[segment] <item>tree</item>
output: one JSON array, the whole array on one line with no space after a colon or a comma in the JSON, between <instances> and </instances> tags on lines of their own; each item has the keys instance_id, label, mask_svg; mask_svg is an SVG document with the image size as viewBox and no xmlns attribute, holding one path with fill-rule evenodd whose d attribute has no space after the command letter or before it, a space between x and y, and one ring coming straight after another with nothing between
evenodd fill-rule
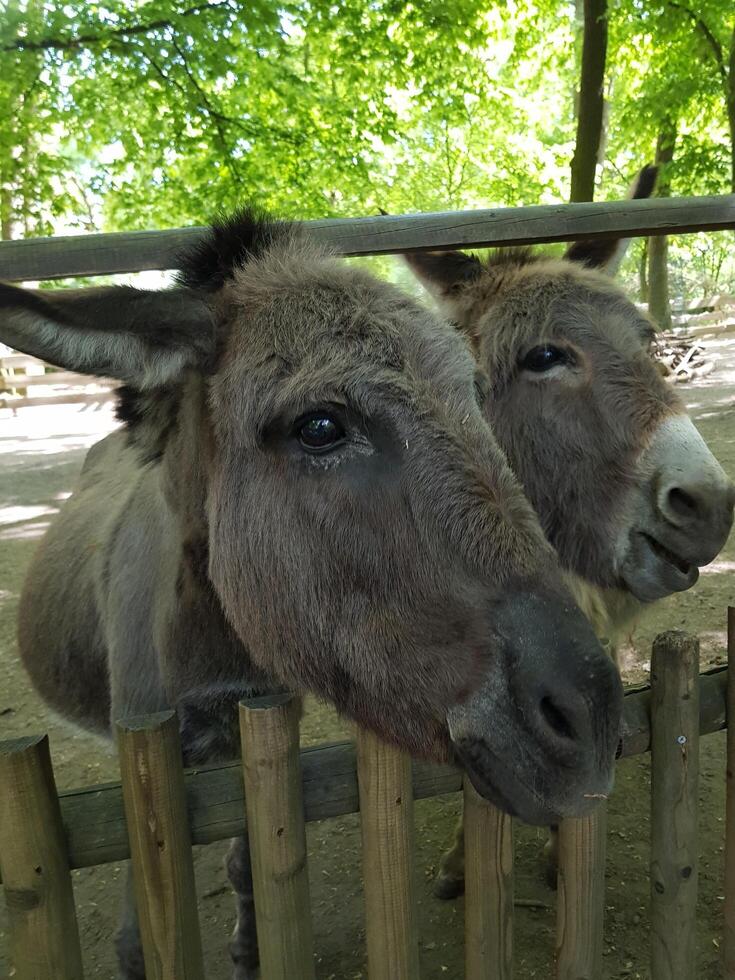
<instances>
[{"instance_id":1,"label":"tree","mask_svg":"<svg viewBox=\"0 0 735 980\"><path fill-rule=\"evenodd\" d=\"M668 265L668 240L666 236L657 236L649 239L648 246L648 298L649 312L661 330L669 330L672 323L669 290ZM670 169L674 152L677 130L675 121L669 117L663 124L658 136L655 160L660 169L657 184L658 197L669 197L671 190Z\"/></svg>"},{"instance_id":2,"label":"tree","mask_svg":"<svg viewBox=\"0 0 735 980\"><path fill-rule=\"evenodd\" d=\"M571 166L571 201L592 201L594 197L595 179L602 134L604 97L603 92L607 47L607 0L584 0L584 27L575 150Z\"/></svg>"},{"instance_id":3,"label":"tree","mask_svg":"<svg viewBox=\"0 0 735 980\"><path fill-rule=\"evenodd\" d=\"M513 5L488 4L486 0L423 0L417 5L394 0L208 0L108 0L71 6L66 0L7 0L0 35L0 225L3 234L46 234L71 228L129 229L203 223L217 211L250 200L288 216L317 217L336 215L558 202L569 197L569 159L574 156L574 197L621 197L640 166L650 157L667 113L679 121L674 179L676 193L719 193L729 182L730 163L721 74L712 44L686 13L666 0L646 4L622 0L606 13L604 0L574 0L585 13L583 55L576 64L575 6L550 0L518 0ZM725 0L700 0L695 10L725 53L732 24ZM670 257L677 290L691 267L713 276L721 266L715 254L689 266L685 259L691 239L671 240ZM611 118L605 147L599 141L604 109ZM693 34L707 70L691 54ZM580 85L578 104L569 93Z\"/></svg>"},{"instance_id":4,"label":"tree","mask_svg":"<svg viewBox=\"0 0 735 980\"><path fill-rule=\"evenodd\" d=\"M697 4L695 10L676 0L668 0L669 7L694 26L704 48L705 62L714 73L717 84L721 92L730 138L730 191L735 194L735 14L731 3L720 0L707 0Z\"/></svg>"}]
</instances>

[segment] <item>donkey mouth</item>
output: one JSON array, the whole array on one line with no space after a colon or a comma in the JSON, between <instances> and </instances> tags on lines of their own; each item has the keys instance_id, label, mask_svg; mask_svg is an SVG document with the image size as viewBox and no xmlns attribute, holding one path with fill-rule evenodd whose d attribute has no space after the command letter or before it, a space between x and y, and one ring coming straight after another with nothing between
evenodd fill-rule
<instances>
[{"instance_id":1,"label":"donkey mouth","mask_svg":"<svg viewBox=\"0 0 735 980\"><path fill-rule=\"evenodd\" d=\"M697 565L687 560L667 546L658 538L645 531L639 530L631 534L629 550L622 569L622 577L626 586L635 597L643 602L652 602L672 593L686 590L695 584L699 576L699 570Z\"/></svg>"},{"instance_id":2,"label":"donkey mouth","mask_svg":"<svg viewBox=\"0 0 735 980\"><path fill-rule=\"evenodd\" d=\"M688 577L696 570L696 566L682 558L668 548L655 538L645 532L641 532L652 551L662 560L675 567L683 576Z\"/></svg>"},{"instance_id":3,"label":"donkey mouth","mask_svg":"<svg viewBox=\"0 0 735 980\"><path fill-rule=\"evenodd\" d=\"M511 817L518 817L525 823L538 826L548 826L560 820L559 814L543 805L535 796L516 784L512 789L503 787L504 778L498 779L496 773L494 778L488 778L487 774L480 772L477 768L466 765L465 772L476 791L486 800Z\"/></svg>"},{"instance_id":4,"label":"donkey mouth","mask_svg":"<svg viewBox=\"0 0 735 980\"><path fill-rule=\"evenodd\" d=\"M505 813L530 825L547 826L557 823L566 816L583 816L593 810L602 794L572 793L563 795L563 799L545 799L533 785L533 778L524 779L517 766L518 760L514 760L515 765L507 766L498 755L488 750L491 758L490 770L477 764L476 745L461 741L454 744L457 760L462 765L468 778L479 795ZM562 778L568 777L569 773L561 773ZM483 747L488 748L483 740Z\"/></svg>"}]
</instances>

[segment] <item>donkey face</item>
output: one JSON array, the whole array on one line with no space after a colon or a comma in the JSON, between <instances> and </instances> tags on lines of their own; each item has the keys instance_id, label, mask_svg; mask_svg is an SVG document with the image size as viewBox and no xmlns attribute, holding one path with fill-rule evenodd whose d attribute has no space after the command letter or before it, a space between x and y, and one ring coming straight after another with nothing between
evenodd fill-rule
<instances>
[{"instance_id":1,"label":"donkey face","mask_svg":"<svg viewBox=\"0 0 735 980\"><path fill-rule=\"evenodd\" d=\"M605 261L607 252L575 243L566 260L556 261L514 251L484 263L460 252L411 255L409 262L435 293L448 313L469 334L479 362L489 375L485 412L564 566L597 586L622 589L644 603L690 587L697 580L699 567L712 561L724 544L731 528L735 490L684 412L682 400L660 375L649 351L654 334L651 324L609 279L588 267Z\"/></svg>"},{"instance_id":2,"label":"donkey face","mask_svg":"<svg viewBox=\"0 0 735 980\"><path fill-rule=\"evenodd\" d=\"M583 616L558 585L557 560L482 416L476 397L474 361L464 340L442 322L389 287L325 255L288 229L242 217L218 229L185 264L180 288L154 295L123 288L48 298L5 286L1 294L3 337L14 346L44 355L67 367L120 376L140 392L180 407L164 415L177 434L173 447L163 442L163 464L174 473L183 430L201 457L203 487L177 488L202 504L211 585L247 654L274 679L328 697L345 713L412 752L443 759L455 752L483 794L529 820L541 822L588 809L589 799L608 790L621 708L621 683Z\"/></svg>"}]
</instances>

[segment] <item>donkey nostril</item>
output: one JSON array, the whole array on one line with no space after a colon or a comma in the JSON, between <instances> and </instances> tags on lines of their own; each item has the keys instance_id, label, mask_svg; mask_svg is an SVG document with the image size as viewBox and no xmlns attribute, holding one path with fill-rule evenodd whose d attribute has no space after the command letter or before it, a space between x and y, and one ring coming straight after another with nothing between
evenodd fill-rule
<instances>
[{"instance_id":1,"label":"donkey nostril","mask_svg":"<svg viewBox=\"0 0 735 980\"><path fill-rule=\"evenodd\" d=\"M681 517L690 517L696 514L698 508L696 499L684 490L675 486L668 492L668 502L671 509L675 514Z\"/></svg>"},{"instance_id":2,"label":"donkey nostril","mask_svg":"<svg viewBox=\"0 0 735 980\"><path fill-rule=\"evenodd\" d=\"M571 740L575 739L575 733L564 713L554 704L550 697L547 696L541 699L540 705L541 713L548 726L558 735L564 738Z\"/></svg>"}]
</instances>

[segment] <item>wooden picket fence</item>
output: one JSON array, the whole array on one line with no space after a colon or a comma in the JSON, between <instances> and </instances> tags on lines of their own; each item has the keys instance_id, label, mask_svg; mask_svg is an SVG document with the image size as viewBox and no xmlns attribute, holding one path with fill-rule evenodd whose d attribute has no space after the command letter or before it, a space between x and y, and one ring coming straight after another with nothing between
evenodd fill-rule
<instances>
[{"instance_id":1,"label":"wooden picket fence","mask_svg":"<svg viewBox=\"0 0 735 980\"><path fill-rule=\"evenodd\" d=\"M304 822L361 812L368 973L371 980L418 980L419 948L412 869L414 800L454 791L464 791L466 865L465 980L509 980L513 970L513 821L477 796L456 768L417 762L362 731L356 741L300 750L296 700L282 696L240 706L243 763L184 773L174 713L122 721L117 727L121 782L57 794L46 736L0 743L0 869L8 907L13 980L80 980L84 972L69 870L131 858L148 980L202 980L205 976L193 875L192 846L249 833L252 848L256 914L263 980L310 980L315 977ZM735 707L735 672L722 669L699 674L697 640L669 632L654 643L651 686L626 694L620 757L652 751L651 980L691 980L696 976L694 931L697 890L697 796L699 735L722 730ZM735 228L735 195L719 197L638 201L309 222L311 233L346 255L380 254L420 249L520 244ZM602 807L593 817L561 823L555 976L560 980L598 980L601 976L606 817ZM171 268L177 249L198 239L201 228L0 243L0 279L31 280ZM725 916L723 944L727 978L735 977L735 728L728 730ZM729 610L728 657L735 665L735 612Z\"/></svg>"},{"instance_id":2,"label":"wooden picket fence","mask_svg":"<svg viewBox=\"0 0 735 980\"><path fill-rule=\"evenodd\" d=\"M249 833L252 853L256 916L263 980L311 980L315 977L304 823L359 811L361 817L368 973L370 980L419 980L419 941L413 882L413 800L463 789L466 837L465 980L507 980L513 976L513 821L479 797L456 768L413 761L364 731L352 742L299 749L299 700L287 694L241 704L242 763L183 772L177 719L173 711L119 722L117 729L121 782L57 793L46 736L0 742L0 864L9 916L10 954L15 980L80 980L84 974L69 870L131 858L148 980L202 980L206 976L197 913L191 846ZM662 634L653 645L651 686L626 692L620 757L651 751L651 980L692 980L696 975L698 737L724 728L735 699L735 609L729 609L729 666L698 674L698 640L678 631ZM598 980L602 975L605 850L605 807L589 818L561 822L555 975L560 980ZM735 739L728 729L725 919L724 951L727 977L735 976Z\"/></svg>"}]
</instances>

